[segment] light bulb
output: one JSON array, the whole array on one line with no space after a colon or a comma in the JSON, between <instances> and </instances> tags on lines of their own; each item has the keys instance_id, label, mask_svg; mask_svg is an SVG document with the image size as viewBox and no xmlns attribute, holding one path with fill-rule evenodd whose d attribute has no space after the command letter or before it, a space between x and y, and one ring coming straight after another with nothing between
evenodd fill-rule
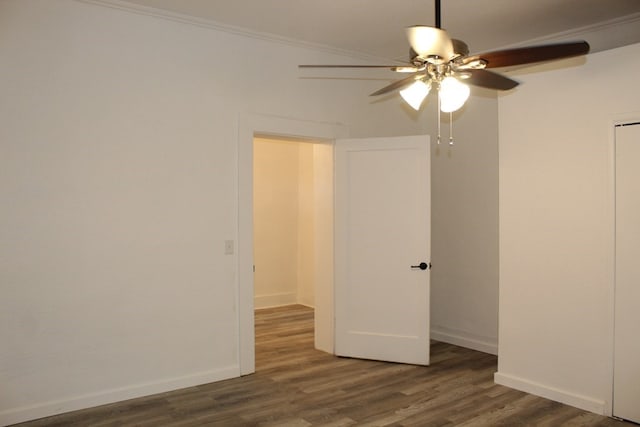
<instances>
[{"instance_id":1,"label":"light bulb","mask_svg":"<svg viewBox=\"0 0 640 427\"><path fill-rule=\"evenodd\" d=\"M455 111L462 107L469 96L470 92L469 87L453 77L449 76L444 78L440 84L439 94L440 98L440 107L441 111L446 113Z\"/></svg>"},{"instance_id":2,"label":"light bulb","mask_svg":"<svg viewBox=\"0 0 640 427\"><path fill-rule=\"evenodd\" d=\"M421 80L417 80L408 87L404 89L399 92L402 97L410 106L418 111L423 101L429 93L431 87L430 83L428 84Z\"/></svg>"}]
</instances>

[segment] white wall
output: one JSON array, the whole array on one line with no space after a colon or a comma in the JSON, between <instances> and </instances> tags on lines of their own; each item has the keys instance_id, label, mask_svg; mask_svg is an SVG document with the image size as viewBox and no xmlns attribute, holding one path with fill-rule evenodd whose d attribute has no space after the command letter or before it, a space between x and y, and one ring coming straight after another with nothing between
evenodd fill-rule
<instances>
[{"instance_id":1,"label":"white wall","mask_svg":"<svg viewBox=\"0 0 640 427\"><path fill-rule=\"evenodd\" d=\"M254 276L255 308L262 308L299 303L313 307L314 287L314 213L313 144L265 138L256 138L254 142L254 262L256 269Z\"/></svg>"},{"instance_id":2,"label":"white wall","mask_svg":"<svg viewBox=\"0 0 640 427\"><path fill-rule=\"evenodd\" d=\"M299 186L299 145L292 142L282 142L255 138L254 144L254 262L256 269L254 277L255 299L255 307L259 308L296 303L297 298L298 264L298 238L299 204L298 200Z\"/></svg>"},{"instance_id":3,"label":"white wall","mask_svg":"<svg viewBox=\"0 0 640 427\"><path fill-rule=\"evenodd\" d=\"M525 82L514 93L500 97L500 285L499 370L495 381L596 412L610 414L612 377L613 261L613 122L624 117L640 118L640 87L637 82L640 66L640 43L547 67L541 66L517 77Z\"/></svg>"},{"instance_id":4,"label":"white wall","mask_svg":"<svg viewBox=\"0 0 640 427\"><path fill-rule=\"evenodd\" d=\"M330 353L334 353L334 277L334 172L334 147L330 144L313 144L314 162L313 168L314 178L314 295L314 329L315 335L314 344L316 348Z\"/></svg>"},{"instance_id":5,"label":"white wall","mask_svg":"<svg viewBox=\"0 0 640 427\"><path fill-rule=\"evenodd\" d=\"M495 93L473 88L473 95L464 109L454 115L454 146L449 148L448 141L449 131L447 126L442 129L443 143L439 146L432 143L432 258L433 268L431 272L432 300L431 332L434 339L495 354L498 348L498 174L497 100Z\"/></svg>"},{"instance_id":6,"label":"white wall","mask_svg":"<svg viewBox=\"0 0 640 427\"><path fill-rule=\"evenodd\" d=\"M297 302L310 307L314 307L315 285L315 251L316 241L315 229L316 205L314 171L314 148L312 143L300 142L298 146L299 151L298 174L298 243L299 257L297 265Z\"/></svg>"},{"instance_id":7,"label":"white wall","mask_svg":"<svg viewBox=\"0 0 640 427\"><path fill-rule=\"evenodd\" d=\"M238 288L238 255L224 255L224 241L238 238L238 167L239 116L256 113L345 126L352 137L425 134L434 128L434 109L417 114L408 111L397 96L375 101L366 96L387 82L367 79L302 79L296 65L302 63L343 63L358 60L325 51L219 31L209 27L73 0L5 0L0 3L0 175L0 199L5 201L0 218L0 268L2 292L0 303L0 385L0 425L94 405L239 375ZM461 135L477 125L472 118L486 105L472 103L457 128Z\"/></svg>"}]
</instances>

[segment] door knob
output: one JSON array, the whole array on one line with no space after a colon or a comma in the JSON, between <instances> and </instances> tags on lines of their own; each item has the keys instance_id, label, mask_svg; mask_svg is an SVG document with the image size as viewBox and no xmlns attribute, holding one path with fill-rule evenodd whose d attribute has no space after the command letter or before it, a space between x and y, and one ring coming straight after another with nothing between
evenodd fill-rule
<instances>
[{"instance_id":1,"label":"door knob","mask_svg":"<svg viewBox=\"0 0 640 427\"><path fill-rule=\"evenodd\" d=\"M418 268L422 270L427 270L430 266L430 265L424 262L422 262L418 265L412 265L411 267L412 269L416 269Z\"/></svg>"}]
</instances>

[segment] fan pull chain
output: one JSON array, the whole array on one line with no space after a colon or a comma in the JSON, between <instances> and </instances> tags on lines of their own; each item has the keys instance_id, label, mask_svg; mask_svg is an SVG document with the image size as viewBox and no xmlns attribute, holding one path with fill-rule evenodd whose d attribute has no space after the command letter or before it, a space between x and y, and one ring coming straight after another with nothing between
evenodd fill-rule
<instances>
[{"instance_id":1,"label":"fan pull chain","mask_svg":"<svg viewBox=\"0 0 640 427\"><path fill-rule=\"evenodd\" d=\"M440 111L441 103L440 95L438 92L438 98L437 119L437 144L439 145L441 141L441 109Z\"/></svg>"},{"instance_id":2,"label":"fan pull chain","mask_svg":"<svg viewBox=\"0 0 640 427\"><path fill-rule=\"evenodd\" d=\"M449 113L450 117L450 125L449 134L450 132L449 140L449 144L450 146L454 145L453 132L453 112L451 112Z\"/></svg>"}]
</instances>

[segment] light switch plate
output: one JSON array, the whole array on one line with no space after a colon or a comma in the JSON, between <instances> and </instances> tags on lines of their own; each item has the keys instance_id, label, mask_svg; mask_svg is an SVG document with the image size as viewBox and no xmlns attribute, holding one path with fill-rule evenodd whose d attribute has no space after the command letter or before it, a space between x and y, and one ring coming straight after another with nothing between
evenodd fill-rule
<instances>
[{"instance_id":1,"label":"light switch plate","mask_svg":"<svg viewBox=\"0 0 640 427\"><path fill-rule=\"evenodd\" d=\"M225 241L224 253L227 255L234 254L234 241L232 240L225 240Z\"/></svg>"}]
</instances>

